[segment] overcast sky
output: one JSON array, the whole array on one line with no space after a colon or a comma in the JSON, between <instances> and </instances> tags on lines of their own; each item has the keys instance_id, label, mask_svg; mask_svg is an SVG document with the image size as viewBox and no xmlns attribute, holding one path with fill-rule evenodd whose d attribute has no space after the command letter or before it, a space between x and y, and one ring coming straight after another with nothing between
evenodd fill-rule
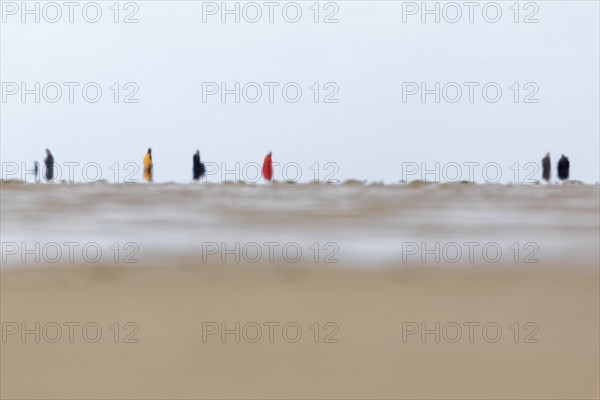
<instances>
[{"instance_id":1,"label":"overcast sky","mask_svg":"<svg viewBox=\"0 0 600 400\"><path fill-rule=\"evenodd\" d=\"M595 1L556 1L520 2L518 16L513 2L479 2L472 10L458 1L461 15L457 23L457 8L440 3L440 23L418 11L422 3L379 1L298 2L292 5L239 2L240 22L220 12L221 2L167 1L121 2L118 17L111 2L97 2L103 14L95 24L96 7L83 2L73 9L73 23L69 23L69 9L60 2L61 18L54 8L39 2L40 22L22 11L21 2L2 2L1 49L1 157L5 179L12 163L43 161L46 146L52 150L57 162L99 163L103 179L123 181L128 173L141 180L141 171L126 163L141 165L146 148L153 148L156 182L191 180L191 159L196 148L215 171L208 180L220 181L224 167L239 174L229 173L228 180L256 178L256 166L270 149L277 163L275 179L296 179L298 165L302 173L301 181L352 178L392 183L404 179L451 180L455 178L496 181L496 162L501 168L501 182L539 178L538 164L547 151L551 152L553 168L562 152L571 159L572 178L590 183L599 182L600 125L599 120L599 3ZM221 99L221 84L234 91L236 81L240 83L240 103L235 103L235 92ZM440 103L435 103L435 83L440 82ZM40 82L40 103L35 102L35 83ZM421 83L433 91L422 100ZM76 181L82 179L81 167L74 167ZM32 93L22 98L22 82ZM103 95L92 104L98 85ZM73 103L66 82L73 82ZM57 85L63 96L54 103ZM88 83L87 99L83 98L82 89ZM263 96L252 104L260 87ZM298 86L303 94L294 103ZM293 23L298 7L303 14ZM459 87L463 95L454 104Z\"/></svg>"}]
</instances>

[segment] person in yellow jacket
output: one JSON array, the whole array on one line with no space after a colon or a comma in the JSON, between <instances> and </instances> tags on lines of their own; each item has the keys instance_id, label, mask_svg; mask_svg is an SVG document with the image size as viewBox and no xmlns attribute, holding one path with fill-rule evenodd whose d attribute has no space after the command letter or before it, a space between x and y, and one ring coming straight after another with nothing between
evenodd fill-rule
<instances>
[{"instance_id":1,"label":"person in yellow jacket","mask_svg":"<svg viewBox=\"0 0 600 400\"><path fill-rule=\"evenodd\" d=\"M153 173L152 150L153 149L149 148L144 158L144 179L149 182L151 182L152 181Z\"/></svg>"}]
</instances>

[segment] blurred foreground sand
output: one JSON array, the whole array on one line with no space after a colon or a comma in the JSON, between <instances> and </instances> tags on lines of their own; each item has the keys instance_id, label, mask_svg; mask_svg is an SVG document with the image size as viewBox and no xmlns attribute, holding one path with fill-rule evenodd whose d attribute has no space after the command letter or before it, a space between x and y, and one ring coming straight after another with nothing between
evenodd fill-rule
<instances>
[{"instance_id":1,"label":"blurred foreground sand","mask_svg":"<svg viewBox=\"0 0 600 400\"><path fill-rule=\"evenodd\" d=\"M117 268L108 266L8 270L2 272L1 309L2 322L26 322L31 330L37 320L43 326L49 322L80 322L71 344L68 340L68 330L63 324L61 340L49 344L56 331L49 328L36 344L34 335L26 335L24 344L18 333L4 337L1 350L1 398L116 398L437 398L599 398L599 274L591 268L520 269L513 266L447 271L422 267L392 271L360 271L300 269L248 266L192 266L184 262L162 267ZM430 330L436 324L475 322L474 343L469 343L468 328L463 325L462 336L455 344L429 334L423 344L418 334L402 339L402 322L425 322ZM262 326L262 337L254 344L244 338L254 339L256 330L247 329L236 344L234 334L226 335L224 344L218 334L203 338L202 322L226 322L229 329L255 322ZM104 330L97 343L88 343L82 338L81 325L95 321ZM480 329L487 322L496 322L503 330L497 343L487 343ZM290 321L302 327L302 335L296 343L287 343L280 328ZM140 328L134 337L139 343L123 343L127 331L122 328L130 320ZM534 322L540 329L527 340L537 339L539 343L525 343L527 322ZM332 338L339 343L322 343L334 327L326 322L334 322L340 329ZM265 322L279 322L270 344ZM120 322L119 343L115 343L111 324ZM508 327L519 321L519 343L514 342L514 332ZM320 322L318 344L314 340L313 322ZM456 332L448 329L446 336L453 339ZM294 329L289 329L288 339L296 337ZM87 336L94 339L95 331L91 328ZM488 330L489 339L495 336L494 329Z\"/></svg>"},{"instance_id":2,"label":"blurred foreground sand","mask_svg":"<svg viewBox=\"0 0 600 400\"><path fill-rule=\"evenodd\" d=\"M1 185L2 243L11 242L24 248L56 242L102 243L108 258L98 263L68 262L32 266L17 253L2 265L0 283L2 338L0 353L0 397L5 398L98 399L301 398L514 398L590 399L600 397L599 292L600 189L598 185L389 185ZM304 245L306 256L297 264L261 260L255 264L233 264L215 256L201 263L202 242L246 243L253 242L296 242ZM500 262L462 264L424 262L417 256L402 262L404 242L433 244L469 241L499 243L505 253ZM139 264L111 264L110 244L134 242L139 246ZM310 244L315 242L339 244L339 264L311 263ZM535 243L537 263L513 262L512 243ZM422 332L402 337L415 326ZM223 327L233 331L222 338ZM422 337L423 328L435 331ZM206 335L214 327L221 332Z\"/></svg>"}]
</instances>

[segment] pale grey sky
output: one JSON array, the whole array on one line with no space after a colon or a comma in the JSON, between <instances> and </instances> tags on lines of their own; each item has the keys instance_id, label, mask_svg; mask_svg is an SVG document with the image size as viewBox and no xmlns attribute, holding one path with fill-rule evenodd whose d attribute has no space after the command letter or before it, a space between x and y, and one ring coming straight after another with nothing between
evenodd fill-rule
<instances>
[{"instance_id":1,"label":"pale grey sky","mask_svg":"<svg viewBox=\"0 0 600 400\"><path fill-rule=\"evenodd\" d=\"M520 2L518 18L512 2L477 2L470 24L467 6L457 1L463 16L458 23L447 22L456 12L440 1L440 24L430 14L422 24L419 2L369 1L319 2L319 23L315 23L314 1L296 2L303 13L298 23L287 22L281 12L288 1L274 5L274 22L270 24L266 2L240 2L241 23L234 23L232 14L224 24L219 13L211 14L222 2L156 1L121 2L117 24L112 1L97 3L103 13L98 23L86 22L81 11L88 2L79 2L69 23L68 8L59 2L63 16L55 24L43 20L55 18L56 10L40 6L40 23L34 21L35 15L23 15L20 2L2 2L1 53L2 108L0 125L2 163L43 161L45 147L51 148L59 165L66 162L95 162L102 166L103 179L115 180L110 166L119 163L121 181L130 170L123 166L130 161L141 165L146 148L153 147L156 181L189 182L193 152L200 148L203 160L234 170L236 161L244 165L261 162L265 154L272 149L275 161L287 166L296 163L302 167L302 182L313 178L318 161L321 180L333 172L333 178L393 182L422 178L422 166L434 171L436 161L441 162L439 180L444 180L443 167L453 162L460 165L463 180L470 170L464 163L475 162L474 179L486 182L482 169L486 163L498 163L502 168L501 182L522 181L531 170L526 162L538 163L547 151L551 151L553 168L562 152L570 157L573 178L590 183L599 182L600 123L599 118L599 3L595 1L552 1ZM233 93L222 103L218 94L203 99L203 82L225 82L228 88L257 81L264 95L257 103L235 102ZM424 104L418 94L403 100L403 91L414 87L403 82L425 83L429 89L456 81L464 96L455 103L428 95ZM80 90L88 82L98 83L103 93L98 103L87 103ZM303 95L296 104L285 101L281 89L288 82L298 83ZM31 89L40 81L40 103L35 103L33 93L21 101L21 82ZM482 86L494 83L487 93L493 97L496 84L503 92L496 104L483 99ZM56 81L62 88L62 99L50 104L56 90L49 85L44 97L43 86ZM123 103L123 97L138 86L137 103ZM78 82L71 104L65 82ZM268 102L268 88L263 82L275 82L273 103ZM324 96L337 90L337 103L323 103ZM264 15L257 23L246 22L255 16L255 3ZM120 82L119 103L114 103L113 83ZM495 16L496 3L503 13L497 23L485 21ZM295 18L296 5L287 5L287 18ZM445 98L454 98L456 85L448 85ZM472 104L466 82L476 82ZM314 82L319 82L319 103L314 103ZM86 7L88 19L95 17L95 6ZM247 86L246 98L255 97L255 87ZM130 13L139 23L121 22ZM208 179L216 182L222 178L221 170ZM323 23L326 16L337 19L338 23ZM276 169L276 179L283 179L281 168ZM538 103L523 102L528 94ZM518 82L519 102L513 100ZM527 16L538 23L523 23ZM26 2L33 9L36 2Z\"/></svg>"}]
</instances>

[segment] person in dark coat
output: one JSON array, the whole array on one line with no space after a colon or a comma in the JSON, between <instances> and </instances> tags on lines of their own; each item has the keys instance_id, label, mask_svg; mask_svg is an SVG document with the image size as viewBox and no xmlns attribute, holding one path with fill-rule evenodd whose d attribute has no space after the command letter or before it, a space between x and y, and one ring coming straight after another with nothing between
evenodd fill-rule
<instances>
[{"instance_id":1,"label":"person in dark coat","mask_svg":"<svg viewBox=\"0 0 600 400\"><path fill-rule=\"evenodd\" d=\"M193 157L193 178L196 182L197 181L205 174L205 168L204 164L200 161L200 154L199 150L197 150Z\"/></svg>"},{"instance_id":2,"label":"person in dark coat","mask_svg":"<svg viewBox=\"0 0 600 400\"><path fill-rule=\"evenodd\" d=\"M551 166L550 153L548 152L542 160L542 177L545 181L549 182L551 177Z\"/></svg>"},{"instance_id":3,"label":"person in dark coat","mask_svg":"<svg viewBox=\"0 0 600 400\"><path fill-rule=\"evenodd\" d=\"M557 165L558 172L558 176L560 180L566 180L569 178L569 174L570 164L569 159L563 155L562 155Z\"/></svg>"},{"instance_id":4,"label":"person in dark coat","mask_svg":"<svg viewBox=\"0 0 600 400\"><path fill-rule=\"evenodd\" d=\"M46 179L47 181L51 181L54 177L54 158L50 150L46 148L46 154L47 156L44 161L45 162L46 174Z\"/></svg>"}]
</instances>

